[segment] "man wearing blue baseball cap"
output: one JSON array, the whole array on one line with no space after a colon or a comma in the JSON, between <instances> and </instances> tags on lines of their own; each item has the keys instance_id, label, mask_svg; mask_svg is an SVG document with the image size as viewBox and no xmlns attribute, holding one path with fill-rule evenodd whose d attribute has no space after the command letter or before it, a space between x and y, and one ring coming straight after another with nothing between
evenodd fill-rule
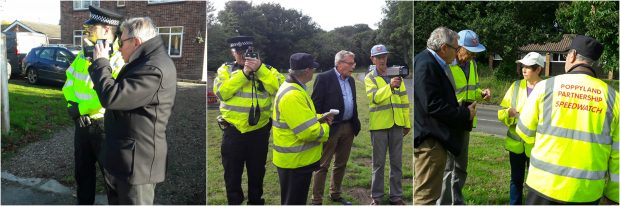
<instances>
[{"instance_id":1,"label":"man wearing blue baseball cap","mask_svg":"<svg viewBox=\"0 0 620 206\"><path fill-rule=\"evenodd\" d=\"M476 54L487 50L479 41L477 34L471 30L463 30L457 33L459 34L457 54L453 63L446 72L454 88L458 103L467 107L477 101L484 100L490 100L491 94L489 89L480 89L477 67L475 60ZM477 121L475 116L465 127L466 130L461 139L461 152L458 156L449 152L444 173L442 191L438 204L446 204L450 205L459 204L465 204L462 193L462 189L464 185L467 175L467 170L469 137L470 131L476 127Z\"/></svg>"},{"instance_id":2,"label":"man wearing blue baseball cap","mask_svg":"<svg viewBox=\"0 0 620 206\"><path fill-rule=\"evenodd\" d=\"M369 127L371 135L372 147L372 173L371 194L372 200L371 205L380 205L384 195L384 168L386 161L386 154L389 149L390 171L390 191L389 200L391 205L404 205L406 204L402 198L402 146L403 136L409 133L411 126L409 107L410 105L405 85L400 77L391 77L387 75L387 61L389 53L385 45L380 44L372 47L371 52L371 60L376 67L368 73L365 78L366 91L369 102Z\"/></svg>"}]
</instances>

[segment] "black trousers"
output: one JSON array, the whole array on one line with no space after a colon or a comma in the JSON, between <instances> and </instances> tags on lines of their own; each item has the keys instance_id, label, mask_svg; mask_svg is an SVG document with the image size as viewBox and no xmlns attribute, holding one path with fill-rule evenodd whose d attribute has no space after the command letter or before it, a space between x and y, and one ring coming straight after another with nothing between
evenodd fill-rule
<instances>
[{"instance_id":1,"label":"black trousers","mask_svg":"<svg viewBox=\"0 0 620 206\"><path fill-rule=\"evenodd\" d=\"M247 168L248 186L248 204L255 205L261 205L265 203L262 197L263 191L263 181L266 169L265 167L266 163L271 126L271 122L265 126L257 130L241 134L234 126L229 126L224 130L221 148L222 162L224 169L224 177L228 203L230 205L240 205L244 200L244 193L241 184L244 166Z\"/></svg>"},{"instance_id":2,"label":"black trousers","mask_svg":"<svg viewBox=\"0 0 620 206\"><path fill-rule=\"evenodd\" d=\"M75 178L77 186L77 204L87 204L91 205L94 204L96 189L96 164L98 164L103 177L102 155L101 154L105 136L103 128L103 119L91 120L92 124L86 127L80 128L76 122L74 141L74 148Z\"/></svg>"},{"instance_id":3,"label":"black trousers","mask_svg":"<svg viewBox=\"0 0 620 206\"><path fill-rule=\"evenodd\" d=\"M583 202L579 203L575 202L565 202L554 200L546 196L527 186L528 192L526 202L527 205L598 205L600 199L598 199L592 202Z\"/></svg>"},{"instance_id":4,"label":"black trousers","mask_svg":"<svg viewBox=\"0 0 620 206\"><path fill-rule=\"evenodd\" d=\"M307 201L308 193L313 173L320 168L320 163L318 160L317 162L307 166L293 169L277 168L280 183L281 195L281 205L306 205Z\"/></svg>"}]
</instances>

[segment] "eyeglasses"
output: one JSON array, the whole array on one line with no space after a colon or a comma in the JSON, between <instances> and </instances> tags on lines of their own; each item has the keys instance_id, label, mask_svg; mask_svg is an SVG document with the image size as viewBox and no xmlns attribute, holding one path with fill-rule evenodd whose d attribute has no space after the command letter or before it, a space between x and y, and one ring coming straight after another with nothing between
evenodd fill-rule
<instances>
[{"instance_id":1,"label":"eyeglasses","mask_svg":"<svg viewBox=\"0 0 620 206\"><path fill-rule=\"evenodd\" d=\"M119 48L122 48L123 46L123 42L131 39L134 39L136 37L130 37L128 38L123 40L122 38L121 41L119 43Z\"/></svg>"},{"instance_id":2,"label":"eyeglasses","mask_svg":"<svg viewBox=\"0 0 620 206\"><path fill-rule=\"evenodd\" d=\"M458 51L458 50L460 47L461 46L455 47L449 44L444 44L451 48L455 50L455 52Z\"/></svg>"},{"instance_id":3,"label":"eyeglasses","mask_svg":"<svg viewBox=\"0 0 620 206\"><path fill-rule=\"evenodd\" d=\"M356 62L352 62L340 61L341 62L346 64L350 66L356 65Z\"/></svg>"}]
</instances>

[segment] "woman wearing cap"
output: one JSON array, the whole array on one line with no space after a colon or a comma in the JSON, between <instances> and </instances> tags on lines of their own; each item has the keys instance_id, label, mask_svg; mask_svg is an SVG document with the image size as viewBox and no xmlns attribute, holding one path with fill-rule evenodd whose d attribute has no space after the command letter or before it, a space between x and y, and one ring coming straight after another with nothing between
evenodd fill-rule
<instances>
[{"instance_id":1,"label":"woman wearing cap","mask_svg":"<svg viewBox=\"0 0 620 206\"><path fill-rule=\"evenodd\" d=\"M534 52L530 52L523 59L515 61L523 65L522 69L523 80L518 80L513 83L506 93L500 105L506 109L498 110L498 119L509 127L505 141L505 149L509 151L509 157L511 170L510 191L510 205L521 205L523 197L523 187L525 171L528 164L530 153L533 145L524 143L522 139L517 134L515 130L517 123L517 119L522 108L535 85L542 80L540 76L545 63L544 58L538 53Z\"/></svg>"}]
</instances>

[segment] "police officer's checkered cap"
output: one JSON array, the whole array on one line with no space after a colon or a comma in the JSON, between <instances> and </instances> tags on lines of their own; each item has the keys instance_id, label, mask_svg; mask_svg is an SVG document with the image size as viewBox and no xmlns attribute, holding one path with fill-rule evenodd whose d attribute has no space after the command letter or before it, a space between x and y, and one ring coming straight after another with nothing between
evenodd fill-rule
<instances>
[{"instance_id":1,"label":"police officer's checkered cap","mask_svg":"<svg viewBox=\"0 0 620 206\"><path fill-rule=\"evenodd\" d=\"M115 13L115 12L100 8L99 7L89 6L90 16L88 20L84 22L84 24L90 25L99 23L116 26L120 25L121 19L122 19L122 15Z\"/></svg>"}]
</instances>

